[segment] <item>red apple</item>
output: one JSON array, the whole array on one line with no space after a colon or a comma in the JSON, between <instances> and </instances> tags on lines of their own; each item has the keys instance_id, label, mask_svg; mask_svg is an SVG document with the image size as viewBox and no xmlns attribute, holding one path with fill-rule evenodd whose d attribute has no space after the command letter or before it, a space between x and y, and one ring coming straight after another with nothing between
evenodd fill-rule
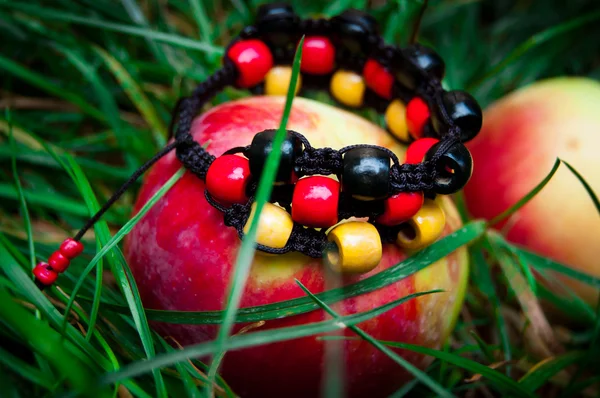
<instances>
[{"instance_id":1,"label":"red apple","mask_svg":"<svg viewBox=\"0 0 600 398\"><path fill-rule=\"evenodd\" d=\"M472 178L464 190L466 203L470 212L476 217L490 218L500 213L524 196L545 177L558 157L568 162L583 175L596 193L600 193L600 109L600 83L585 78L558 78L536 83L512 93L493 104L485 111L483 130L468 146L473 156L475 166ZM600 276L600 217L584 188L573 174L562 165L553 178L539 194L512 217L503 228L508 239L543 255L595 276ZM595 305L597 294L595 289L572 280L566 281L589 302Z\"/></svg>"},{"instance_id":2,"label":"red apple","mask_svg":"<svg viewBox=\"0 0 600 398\"><path fill-rule=\"evenodd\" d=\"M187 172L137 225L128 237L125 248L128 261L133 270L145 307L168 310L201 311L223 309L229 280L240 242L234 229L224 226L222 214L204 200L204 182ZM358 326L379 339L408 342L438 348L450 333L462 304L468 272L468 260L464 248L459 250L409 278L374 292L349 299L335 305L338 311L345 314L365 311L415 292L437 289L446 291L410 301ZM221 373L237 394L246 397L317 397L324 372L324 343L315 336L231 352L225 358ZM200 142L209 142L209 150L217 156L232 147L249 145L255 133L278 126L283 108L283 97L255 97L221 105L198 117L193 124L193 136ZM298 279L315 294L325 290L325 271L322 261L292 253L279 256L256 255L241 303L241 307L256 306L305 296L294 280ZM389 147L401 155L403 151L385 131L369 122L345 111L310 100L297 98L287 128L304 133L314 146L339 148L348 144L367 143ZM384 396L400 386L409 377L400 367L365 341L343 341L346 383L350 396ZM137 211L181 165L172 153L159 162L147 175L135 207ZM183 346L215 338L218 326L157 324L157 328L162 334L172 336ZM396 246L391 244L384 247L383 259L377 268L368 274L343 278L343 284L355 282L400 262L406 255ZM326 316L321 310L286 318L267 321L260 329L275 328L325 320ZM447 213L446 235L460 226L459 218L449 198L439 198ZM399 351L405 358L421 368L431 360L410 352ZM237 325L235 332L245 325Z\"/></svg>"}]
</instances>

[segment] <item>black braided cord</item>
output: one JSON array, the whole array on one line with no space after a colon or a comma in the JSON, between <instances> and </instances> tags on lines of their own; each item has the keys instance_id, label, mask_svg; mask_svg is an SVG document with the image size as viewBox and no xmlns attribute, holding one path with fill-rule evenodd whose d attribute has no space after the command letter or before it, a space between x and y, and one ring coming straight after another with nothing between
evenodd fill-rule
<instances>
[{"instance_id":1,"label":"black braided cord","mask_svg":"<svg viewBox=\"0 0 600 398\"><path fill-rule=\"evenodd\" d=\"M343 154L353 148L376 147L387 152L391 159L389 195L401 192L431 192L438 177L438 160L459 141L460 132L441 104L443 90L439 81L427 75L426 71L416 68L424 83L414 91L431 107L436 106L442 109L442 115L450 129L441 140L437 152L428 160L418 164L401 164L395 154L386 148L365 144L353 145L337 150L330 148L313 148L305 137L296 132L289 131L300 139L304 147L302 154L295 161L295 165L301 176L312 175L341 175L343 164ZM205 103L226 86L234 84L237 72L230 60L226 59L224 66L196 88L192 95L180 101L174 111L172 130L177 125L175 134L177 157L185 167L201 179L205 179L207 170L215 158L192 138L190 131L192 122ZM325 231L306 227L294 222L292 232L285 246L279 249L257 244L257 250L273 254L280 254L296 251L314 258L321 258L327 247L327 236ZM244 204L234 204L226 208L214 200L205 189L205 197L210 204L223 213L225 225L235 228L241 239L244 235L244 227L248 220L256 188L257 175L249 189L249 201ZM357 200L342 192L340 196L338 216L340 220L352 217L368 218L371 222L384 211L382 201L363 202ZM395 57L404 62L410 62L402 49L385 44L378 35L368 38L374 49L374 58L387 67ZM300 21L300 31L308 35L329 35L331 27L328 19L308 19ZM337 51L336 60L339 66L350 70L361 71L367 58ZM291 203L291 191L284 192L276 186L270 200L289 210ZM384 243L394 242L401 226L388 227L375 224ZM259 33L255 27L247 27L240 33L240 38L258 37ZM395 87L394 95L407 102L414 94ZM225 153L247 153L249 146L233 148ZM275 59L293 59L293 53L274 54ZM379 107L371 101L370 106Z\"/></svg>"},{"instance_id":2,"label":"black braided cord","mask_svg":"<svg viewBox=\"0 0 600 398\"><path fill-rule=\"evenodd\" d=\"M295 166L302 176L319 174L341 176L343 165L343 154L352 148L374 147L386 151L392 161L390 172L389 195L401 192L431 192L439 173L436 165L442 156L459 141L460 131L441 104L443 90L439 81L420 69L416 69L424 83L412 93L394 85L394 96L406 102L416 94L423 98L430 107L436 106L442 110L442 117L450 128L440 141L437 152L430 159L418 164L401 164L394 153L385 148L362 144L348 146L338 150L330 148L313 148L305 137L298 133L290 132L300 139L304 147L302 154L295 161ZM201 84L187 97L183 97L177 102L169 128L169 134L175 140L144 165L112 196L98 213L78 232L75 239L80 240L84 234L133 183L137 178L164 155L176 148L176 157L185 167L203 181L215 157L202 147L191 135L191 127L194 119L200 112L205 104L226 87L235 85L238 72L232 61L225 57L223 66ZM296 251L314 258L321 258L328 245L325 230L309 229L295 222L291 235L284 248L272 248L257 244L257 249L268 253L279 254ZM206 200L214 207L224 213L224 224L236 229L241 239L244 235L243 228L248 220L258 177L254 176L248 192L250 199L246 204L235 204L229 207L222 206L205 191ZM382 201L365 202L356 200L342 191L339 203L339 220L354 217L368 218L372 223L383 211ZM411 62L401 49L384 43L380 36L372 35L368 39L372 49L372 57L388 68L392 59L398 59L402 62ZM326 19L307 19L300 21L300 32L309 35L330 35L331 23ZM367 57L338 51L335 56L338 67L361 72ZM275 187L271 200L290 211L292 189ZM395 241L401 226L387 227L375 224L384 243ZM253 26L244 28L237 39L233 40L228 48L238 40L259 36L260 32ZM246 153L249 147L235 147L225 153ZM381 109L381 102L367 97L366 102L377 109ZM293 52L282 54L274 54L275 59L293 59Z\"/></svg>"},{"instance_id":3,"label":"black braided cord","mask_svg":"<svg viewBox=\"0 0 600 398\"><path fill-rule=\"evenodd\" d=\"M344 153L355 148L375 148L385 151L391 160L388 194L393 195L400 192L424 192L426 197L435 196L435 182L444 177L442 157L461 140L461 131L449 114L442 101L444 91L439 79L414 63L409 52L405 49L386 44L381 36L373 32L364 37L367 48L363 54L354 53L345 46L336 47L336 64L338 69L345 69L361 73L368 58L372 58L389 71L398 66L410 66L415 74L416 86L411 90L397 83L392 86L392 97L407 103L415 96L422 98L430 109L437 109L447 132L435 132L430 122L425 126L424 136L442 136L434 154L428 154L428 158L419 164L401 164L395 154L386 148L363 144L347 146L339 150L328 148L313 148L305 137L296 132L288 131L301 141L304 147L301 155L294 162L299 176L322 175L335 175L341 180ZM80 241L84 235L108 210L142 174L163 157L175 149L177 158L190 172L205 181L207 172L215 157L194 140L191 131L193 120L201 111L204 105L227 86L234 86L239 73L233 62L226 56L223 61L223 66L201 84L188 96L177 101L169 127L169 133L172 141L137 170L132 175L85 224L74 237L74 241ZM295 251L313 258L321 258L333 244L327 240L326 230L305 227L295 222L286 245L280 249L257 244L257 250L274 254L282 254ZM343 220L353 217L366 218L376 227L383 243L395 242L404 225L384 226L375 222L376 218L384 212L384 201L360 201L341 191L338 206L338 219ZM206 201L224 214L224 225L235 228L240 238L244 238L244 228L249 218L259 176L253 176L247 188L249 200L243 204L234 204L228 207L221 205L205 190ZM336 35L332 20L321 18L300 20L298 30L301 35L324 36ZM270 202L278 204L290 213L293 194L293 185L273 186ZM281 48L271 47L274 63L289 65L293 59L295 50L292 42ZM372 108L381 113L388 107L386 100L368 89L364 96L364 105ZM265 39L257 26L246 26L226 48L226 52L239 40L252 38ZM304 87L315 87L320 89L328 84L331 74L320 76L304 75ZM230 148L225 154L241 153L247 156L250 146ZM248 88L254 94L261 94L264 88L260 85ZM36 277L35 283L41 290L48 286ZM54 271L47 263L41 263L35 268L42 267Z\"/></svg>"}]
</instances>

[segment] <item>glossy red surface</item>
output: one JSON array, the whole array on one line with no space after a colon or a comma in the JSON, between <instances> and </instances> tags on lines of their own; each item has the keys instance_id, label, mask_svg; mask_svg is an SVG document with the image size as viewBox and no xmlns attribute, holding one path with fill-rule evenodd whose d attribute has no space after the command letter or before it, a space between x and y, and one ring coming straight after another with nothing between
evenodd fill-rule
<instances>
[{"instance_id":1,"label":"glossy red surface","mask_svg":"<svg viewBox=\"0 0 600 398\"><path fill-rule=\"evenodd\" d=\"M424 196L422 192L404 192L392 196L385 200L385 210L383 214L377 218L377 222L383 225L392 226L397 225L408 220L417 213L423 204L424 200Z\"/></svg>"},{"instance_id":2,"label":"glossy red surface","mask_svg":"<svg viewBox=\"0 0 600 398\"><path fill-rule=\"evenodd\" d=\"M391 99L392 93L392 88L394 81L394 76L376 61L370 58L365 64L363 71L365 82L368 87L380 96L386 99Z\"/></svg>"},{"instance_id":3,"label":"glossy red surface","mask_svg":"<svg viewBox=\"0 0 600 398\"><path fill-rule=\"evenodd\" d=\"M75 239L68 238L62 243L59 249L63 256L69 259L73 259L81 254L84 248L83 243L73 240Z\"/></svg>"},{"instance_id":4,"label":"glossy red surface","mask_svg":"<svg viewBox=\"0 0 600 398\"><path fill-rule=\"evenodd\" d=\"M33 268L33 273L37 280L38 280L44 285L48 286L53 284L56 280L58 276L58 273L52 270L48 269L48 263L38 263L34 269Z\"/></svg>"},{"instance_id":5,"label":"glossy red surface","mask_svg":"<svg viewBox=\"0 0 600 398\"><path fill-rule=\"evenodd\" d=\"M333 71L335 64L335 49L329 38L322 36L314 36L310 37L306 37L303 44L303 48L301 66L301 71L305 73L320 75L331 73Z\"/></svg>"},{"instance_id":6,"label":"glossy red surface","mask_svg":"<svg viewBox=\"0 0 600 398\"><path fill-rule=\"evenodd\" d=\"M439 140L431 137L427 137L416 140L410 144L406 152L405 163L412 164L416 164L422 162L425 155L430 148L439 142Z\"/></svg>"},{"instance_id":7,"label":"glossy red surface","mask_svg":"<svg viewBox=\"0 0 600 398\"><path fill-rule=\"evenodd\" d=\"M317 228L324 228L332 226L338 222L338 204L340 188L339 182L334 179L322 176L310 176L299 180L296 184L294 190L292 204L292 216L293 220L305 226Z\"/></svg>"},{"instance_id":8,"label":"glossy red surface","mask_svg":"<svg viewBox=\"0 0 600 398\"><path fill-rule=\"evenodd\" d=\"M237 67L239 75L236 85L242 88L248 88L256 85L262 82L267 73L273 67L273 58L270 50L266 44L256 39L240 40L228 49L227 55Z\"/></svg>"},{"instance_id":9,"label":"glossy red surface","mask_svg":"<svg viewBox=\"0 0 600 398\"><path fill-rule=\"evenodd\" d=\"M124 252L137 282L144 305L148 308L187 311L223 310L240 241L235 230L224 225L222 214L207 203L204 197L204 183L188 171L139 222L127 237ZM317 397L326 374L325 341L313 336L227 352L220 373L238 395L244 397ZM374 270L363 275L333 279L320 259L312 259L296 253L276 256L256 255L241 299L241 307L257 306L306 296L294 281L299 279L311 292L318 293L330 288L352 284L387 269L406 257L396 245L386 244L383 249L383 259ZM210 142L208 149L217 156L234 146L247 146L256 132L278 126L283 108L283 98L260 97L224 104L207 112L195 120L192 128L194 138L201 143ZM287 128L303 133L315 147L329 146L336 148L359 142L393 147L394 141L382 130L350 114L316 102L297 98ZM412 343L438 347L445 332L440 325L448 319L448 311L438 310L433 305L447 305L448 300L440 294L439 298L410 300L379 316L359 324L361 329L379 339ZM388 357L363 340L339 341L343 351L341 366L345 376L345 387L349 397L385 397L410 379L410 375ZM414 293L417 277L410 276L392 285L333 304L333 308L341 314L363 312ZM135 206L137 212L181 166L172 152L159 161L147 174ZM170 336L183 346L215 339L218 325L185 325L153 323L153 327L164 336ZM316 310L304 314L265 321L245 333L321 321L331 319L322 311ZM430 363L430 359L407 351L395 350L409 362L421 368ZM448 260L448 272L455 285L462 266L453 254ZM419 289L445 288L445 292L452 290L441 277ZM248 324L237 324L232 333L237 333ZM344 329L338 333L353 337L352 331Z\"/></svg>"},{"instance_id":10,"label":"glossy red surface","mask_svg":"<svg viewBox=\"0 0 600 398\"><path fill-rule=\"evenodd\" d=\"M407 126L410 133L413 138L418 139L423 136L423 130L426 124L430 117L430 111L428 106L422 98L418 97L413 97L408 103L406 109Z\"/></svg>"},{"instance_id":11,"label":"glossy red surface","mask_svg":"<svg viewBox=\"0 0 600 398\"><path fill-rule=\"evenodd\" d=\"M209 168L206 175L206 186L208 191L214 199L223 204L243 203L247 202L246 187L250 178L250 171L248 159L235 155L224 155L215 159Z\"/></svg>"},{"instance_id":12,"label":"glossy red surface","mask_svg":"<svg viewBox=\"0 0 600 398\"><path fill-rule=\"evenodd\" d=\"M59 251L55 251L48 259L48 263L53 270L59 273L61 273L65 271L68 267L70 263L70 260L66 257Z\"/></svg>"}]
</instances>

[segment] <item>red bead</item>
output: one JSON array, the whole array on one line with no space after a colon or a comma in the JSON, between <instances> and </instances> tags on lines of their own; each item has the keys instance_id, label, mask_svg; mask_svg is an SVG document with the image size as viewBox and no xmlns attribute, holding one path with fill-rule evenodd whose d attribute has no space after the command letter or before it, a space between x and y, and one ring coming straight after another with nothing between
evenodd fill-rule
<instances>
[{"instance_id":1,"label":"red bead","mask_svg":"<svg viewBox=\"0 0 600 398\"><path fill-rule=\"evenodd\" d=\"M59 249L60 253L64 256L69 259L73 259L80 255L84 248L83 244L73 239L69 238L62 243Z\"/></svg>"},{"instance_id":2,"label":"red bead","mask_svg":"<svg viewBox=\"0 0 600 398\"><path fill-rule=\"evenodd\" d=\"M391 99L392 95L392 87L394 82L394 78L392 74L379 63L373 59L369 59L365 64L363 71L363 75L367 86L377 94L386 99Z\"/></svg>"},{"instance_id":3,"label":"red bead","mask_svg":"<svg viewBox=\"0 0 600 398\"><path fill-rule=\"evenodd\" d=\"M236 85L239 87L246 88L252 87L262 82L266 75L273 65L273 57L270 50L266 44L259 40L255 39L238 41L229 48L227 55L231 61L235 64L239 75Z\"/></svg>"},{"instance_id":4,"label":"red bead","mask_svg":"<svg viewBox=\"0 0 600 398\"><path fill-rule=\"evenodd\" d=\"M70 260L66 257L59 251L56 251L49 257L48 262L49 266L55 271L59 273L63 272L67 269L70 264Z\"/></svg>"},{"instance_id":5,"label":"red bead","mask_svg":"<svg viewBox=\"0 0 600 398\"><path fill-rule=\"evenodd\" d=\"M246 203L248 199L246 195L246 187L250 177L250 168L248 159L235 155L223 155L213 161L208 170L206 176L206 188L213 198L219 202L226 204L240 203Z\"/></svg>"},{"instance_id":6,"label":"red bead","mask_svg":"<svg viewBox=\"0 0 600 398\"><path fill-rule=\"evenodd\" d=\"M292 219L297 222L305 226L317 228L324 228L332 226L338 222L338 204L340 188L340 183L333 179L322 176L310 176L299 180L295 186L292 201Z\"/></svg>"},{"instance_id":7,"label":"red bead","mask_svg":"<svg viewBox=\"0 0 600 398\"><path fill-rule=\"evenodd\" d=\"M421 163L429 149L440 141L437 139L428 137L419 139L410 144L406 152L405 163L414 164Z\"/></svg>"},{"instance_id":8,"label":"red bead","mask_svg":"<svg viewBox=\"0 0 600 398\"><path fill-rule=\"evenodd\" d=\"M305 38L302 51L301 70L302 72L311 74L320 75L331 73L334 69L335 63L335 49L328 37L316 36Z\"/></svg>"},{"instance_id":9,"label":"red bead","mask_svg":"<svg viewBox=\"0 0 600 398\"><path fill-rule=\"evenodd\" d=\"M391 226L398 225L408 220L418 212L424 203L424 196L423 192L403 192L392 196L384 201L385 211L375 220L382 225Z\"/></svg>"},{"instance_id":10,"label":"red bead","mask_svg":"<svg viewBox=\"0 0 600 398\"><path fill-rule=\"evenodd\" d=\"M430 111L428 106L423 99L419 97L415 97L411 99L407 105L406 109L407 127L413 138L417 139L423 137L423 130L426 124L430 117Z\"/></svg>"},{"instance_id":11,"label":"red bead","mask_svg":"<svg viewBox=\"0 0 600 398\"><path fill-rule=\"evenodd\" d=\"M33 273L37 280L44 285L48 286L53 284L56 280L59 274L53 270L49 269L49 264L41 262L37 264L35 268L33 269Z\"/></svg>"}]
</instances>

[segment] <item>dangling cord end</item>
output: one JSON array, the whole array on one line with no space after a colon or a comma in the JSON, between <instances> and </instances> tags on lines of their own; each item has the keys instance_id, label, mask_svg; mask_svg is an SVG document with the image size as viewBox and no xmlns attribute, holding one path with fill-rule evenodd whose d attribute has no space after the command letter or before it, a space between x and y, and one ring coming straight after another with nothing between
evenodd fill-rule
<instances>
[{"instance_id":1,"label":"dangling cord end","mask_svg":"<svg viewBox=\"0 0 600 398\"><path fill-rule=\"evenodd\" d=\"M130 178L116 191L95 215L89 219L73 238L68 238L61 244L60 248L49 257L48 262L39 262L33 270L36 285L41 289L52 285L56 280L59 274L64 272L70 264L70 261L80 255L84 249L83 245L80 241L84 235L108 210L137 179L155 163L178 146L182 142L178 141L174 141L165 147L152 158L134 172Z\"/></svg>"},{"instance_id":2,"label":"dangling cord end","mask_svg":"<svg viewBox=\"0 0 600 398\"><path fill-rule=\"evenodd\" d=\"M64 272L70 264L70 261L80 255L84 248L82 243L72 238L68 238L59 246L61 247L49 257L48 262L39 262L33 270L33 273L36 279L36 285L42 289L53 284L57 280L58 274Z\"/></svg>"}]
</instances>

